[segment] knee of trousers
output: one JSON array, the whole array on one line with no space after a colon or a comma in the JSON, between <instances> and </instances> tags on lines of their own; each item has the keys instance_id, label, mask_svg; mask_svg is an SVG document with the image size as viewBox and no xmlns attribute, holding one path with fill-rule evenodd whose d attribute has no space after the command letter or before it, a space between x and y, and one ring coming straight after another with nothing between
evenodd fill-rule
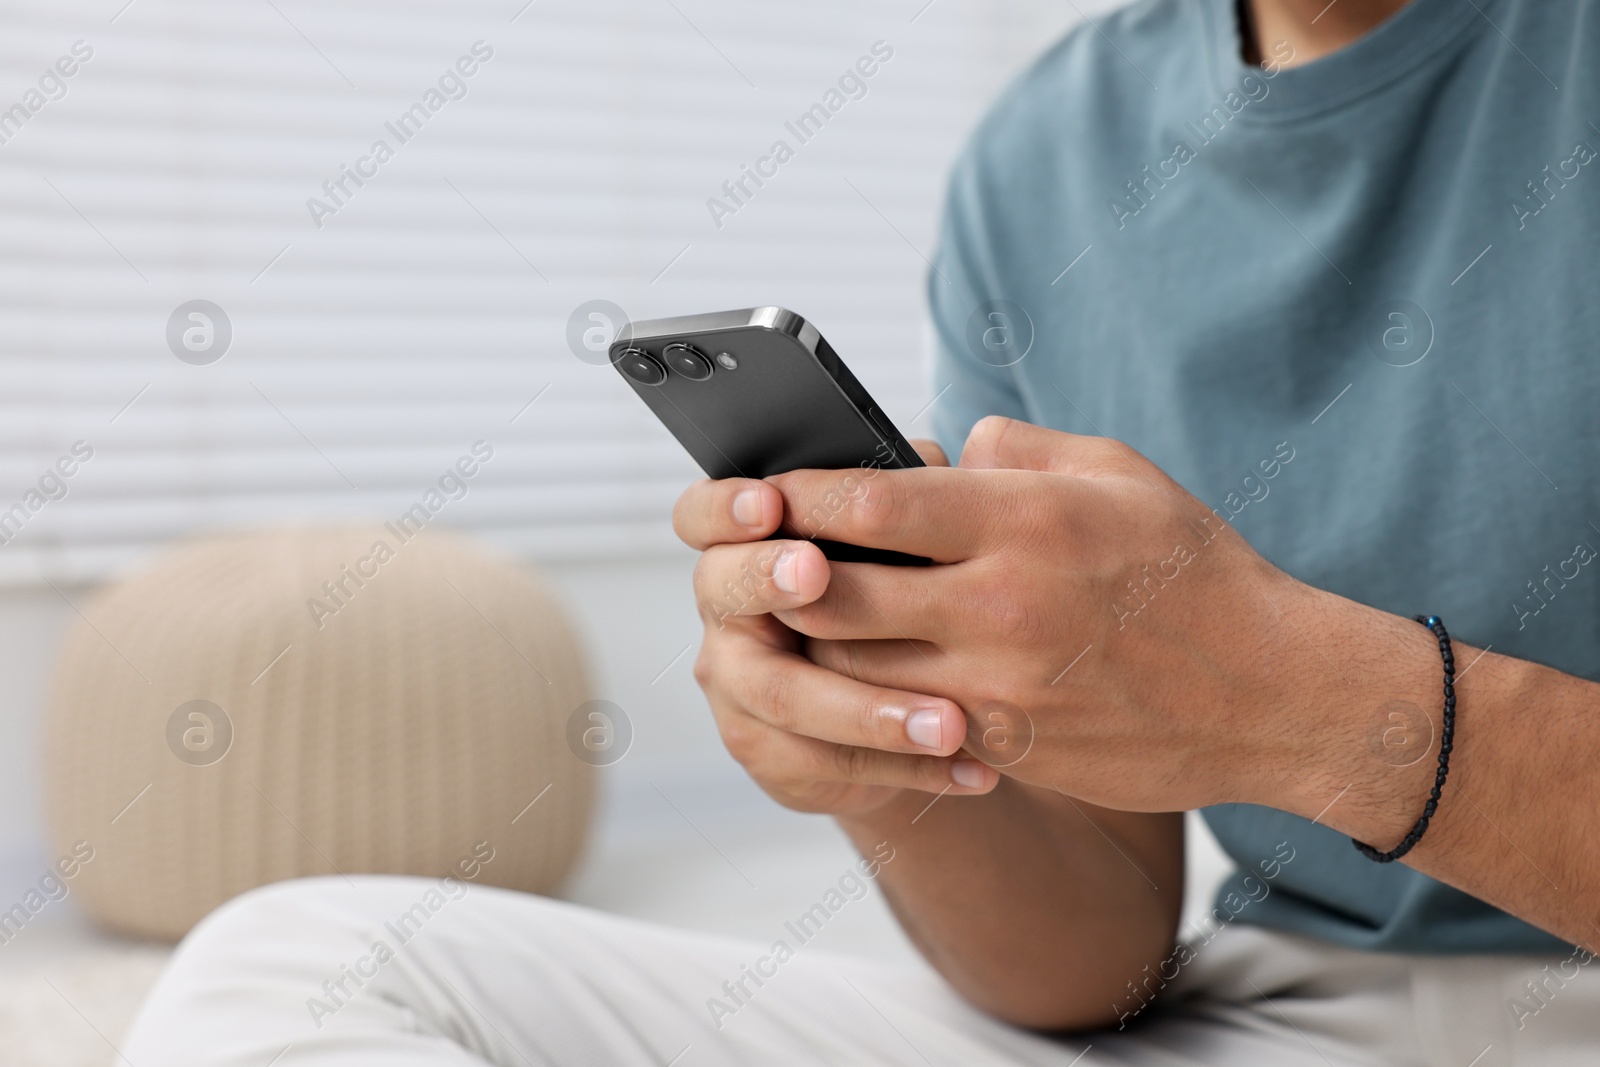
<instances>
[{"instance_id":1,"label":"knee of trousers","mask_svg":"<svg viewBox=\"0 0 1600 1067\"><path fill-rule=\"evenodd\" d=\"M378 877L347 879L334 877L292 880L254 889L217 908L187 935L146 999L126 1039L125 1054L135 1062L157 1062L175 1065L266 1063L283 1045L280 1034L308 1031L306 998L319 995L326 980L343 977L345 967L369 947L389 900L417 892L428 880Z\"/></svg>"},{"instance_id":2,"label":"knee of trousers","mask_svg":"<svg viewBox=\"0 0 1600 1067\"><path fill-rule=\"evenodd\" d=\"M254 889L224 904L201 921L180 944L168 972L180 975L228 974L230 986L253 980L280 982L292 975L315 979L314 985L340 973L341 965L355 966L380 940L396 947L419 929L476 914L477 920L468 924L493 929L492 917L511 923L529 940L541 941L541 931L581 925L585 911L565 903L496 888L415 877L369 875L346 878L335 876L290 880ZM471 896L470 907L457 908Z\"/></svg>"},{"instance_id":3,"label":"knee of trousers","mask_svg":"<svg viewBox=\"0 0 1600 1067\"><path fill-rule=\"evenodd\" d=\"M242 894L214 910L183 939L157 989L173 993L186 990L191 995L220 983L232 988L286 986L314 988L369 951L384 922L437 883L429 879L382 876L305 878L270 884Z\"/></svg>"}]
</instances>

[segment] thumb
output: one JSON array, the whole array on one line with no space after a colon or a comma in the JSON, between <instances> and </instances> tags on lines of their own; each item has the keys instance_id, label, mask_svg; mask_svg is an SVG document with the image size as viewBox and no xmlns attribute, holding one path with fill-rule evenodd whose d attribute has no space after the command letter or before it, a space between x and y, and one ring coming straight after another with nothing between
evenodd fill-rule
<instances>
[{"instance_id":1,"label":"thumb","mask_svg":"<svg viewBox=\"0 0 1600 1067\"><path fill-rule=\"evenodd\" d=\"M958 464L961 468L1029 470L1083 477L1093 477L1126 472L1137 453L1101 437L1071 434L1000 416L988 416L978 422L969 433Z\"/></svg>"}]
</instances>

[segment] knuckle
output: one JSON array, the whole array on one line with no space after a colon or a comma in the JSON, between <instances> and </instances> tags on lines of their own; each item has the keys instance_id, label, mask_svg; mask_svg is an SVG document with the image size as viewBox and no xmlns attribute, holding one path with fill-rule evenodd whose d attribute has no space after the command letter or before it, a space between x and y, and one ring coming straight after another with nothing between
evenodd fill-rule
<instances>
[{"instance_id":1,"label":"knuckle","mask_svg":"<svg viewBox=\"0 0 1600 1067\"><path fill-rule=\"evenodd\" d=\"M794 708L795 677L789 670L768 669L754 683L751 709L767 722L780 729L791 732L795 721Z\"/></svg>"},{"instance_id":2,"label":"knuckle","mask_svg":"<svg viewBox=\"0 0 1600 1067\"><path fill-rule=\"evenodd\" d=\"M1001 415L987 415L974 424L963 447L962 461L968 465L989 466L999 451L1000 442L1010 428L1014 420Z\"/></svg>"},{"instance_id":3,"label":"knuckle","mask_svg":"<svg viewBox=\"0 0 1600 1067\"><path fill-rule=\"evenodd\" d=\"M1030 604L1016 604L999 619L999 632L1002 640L1013 646L1034 649L1044 646L1048 622L1046 616Z\"/></svg>"},{"instance_id":4,"label":"knuckle","mask_svg":"<svg viewBox=\"0 0 1600 1067\"><path fill-rule=\"evenodd\" d=\"M824 485L800 483L804 493L792 516L794 526L808 538L833 536L826 531L843 524L853 530L870 530L875 524L891 522L895 509L897 487L893 479L883 477L880 470L845 471L842 476Z\"/></svg>"},{"instance_id":5,"label":"knuckle","mask_svg":"<svg viewBox=\"0 0 1600 1067\"><path fill-rule=\"evenodd\" d=\"M848 677L860 682L866 675L868 667L866 660L865 646L862 642L848 641L840 643L842 672Z\"/></svg>"},{"instance_id":6,"label":"knuckle","mask_svg":"<svg viewBox=\"0 0 1600 1067\"><path fill-rule=\"evenodd\" d=\"M808 635L803 647L804 655L816 665L839 674L845 673L840 667L840 661L838 649L839 643L831 639L810 637Z\"/></svg>"},{"instance_id":7,"label":"knuckle","mask_svg":"<svg viewBox=\"0 0 1600 1067\"><path fill-rule=\"evenodd\" d=\"M903 483L898 479L887 477L873 478L856 500L852 524L867 538L878 538L891 532L905 507L905 493Z\"/></svg>"},{"instance_id":8,"label":"knuckle","mask_svg":"<svg viewBox=\"0 0 1600 1067\"><path fill-rule=\"evenodd\" d=\"M860 653L856 642L847 640L824 640L816 640L808 645L808 655L814 663L844 677L860 681Z\"/></svg>"},{"instance_id":9,"label":"knuckle","mask_svg":"<svg viewBox=\"0 0 1600 1067\"><path fill-rule=\"evenodd\" d=\"M988 446L996 445L1010 429L1015 421L1009 417L991 413L975 423L969 435L969 440L974 440L981 444Z\"/></svg>"},{"instance_id":10,"label":"knuckle","mask_svg":"<svg viewBox=\"0 0 1600 1067\"><path fill-rule=\"evenodd\" d=\"M871 764L871 752L866 749L849 745L839 745L834 748L834 772L843 780L854 782L865 781L869 773Z\"/></svg>"},{"instance_id":11,"label":"knuckle","mask_svg":"<svg viewBox=\"0 0 1600 1067\"><path fill-rule=\"evenodd\" d=\"M711 587L713 566L708 553L702 552L697 559L692 572L692 583L698 599L705 599L707 593Z\"/></svg>"},{"instance_id":12,"label":"knuckle","mask_svg":"<svg viewBox=\"0 0 1600 1067\"><path fill-rule=\"evenodd\" d=\"M980 587L973 593L971 606L975 617L986 619L997 639L1009 646L1032 647L1038 643L1046 628L1046 619L1029 598L1001 583L991 583Z\"/></svg>"},{"instance_id":13,"label":"knuckle","mask_svg":"<svg viewBox=\"0 0 1600 1067\"><path fill-rule=\"evenodd\" d=\"M872 694L867 694L854 701L851 717L854 721L856 734L864 743L879 744L889 743L897 740L889 720L882 711L879 703Z\"/></svg>"},{"instance_id":14,"label":"knuckle","mask_svg":"<svg viewBox=\"0 0 1600 1067\"><path fill-rule=\"evenodd\" d=\"M1097 437L1095 440L1097 448L1097 454L1105 460L1120 459L1131 462L1140 466L1150 465L1150 461L1145 456L1132 446L1120 440L1107 437Z\"/></svg>"},{"instance_id":15,"label":"knuckle","mask_svg":"<svg viewBox=\"0 0 1600 1067\"><path fill-rule=\"evenodd\" d=\"M725 748L734 759L742 765L749 767L754 764L762 747L762 731L757 723L743 715L736 714L729 716L720 723L719 731Z\"/></svg>"},{"instance_id":16,"label":"knuckle","mask_svg":"<svg viewBox=\"0 0 1600 1067\"><path fill-rule=\"evenodd\" d=\"M918 756L909 777L916 786L930 792L940 792L951 784L951 760L931 756L925 757Z\"/></svg>"},{"instance_id":17,"label":"knuckle","mask_svg":"<svg viewBox=\"0 0 1600 1067\"><path fill-rule=\"evenodd\" d=\"M703 645L693 664L692 671L693 677L702 690L709 690L712 686L715 675L714 657L708 643Z\"/></svg>"}]
</instances>

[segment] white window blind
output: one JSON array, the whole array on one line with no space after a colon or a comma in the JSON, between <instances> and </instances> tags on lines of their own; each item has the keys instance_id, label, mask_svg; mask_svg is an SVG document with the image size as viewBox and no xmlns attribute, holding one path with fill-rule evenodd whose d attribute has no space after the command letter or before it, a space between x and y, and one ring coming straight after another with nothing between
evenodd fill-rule
<instances>
[{"instance_id":1,"label":"white window blind","mask_svg":"<svg viewBox=\"0 0 1600 1067\"><path fill-rule=\"evenodd\" d=\"M774 303L811 317L893 417L906 422L926 403L922 286L947 165L965 132L1004 80L1063 29L1065 18L1044 0L793 0L556 0L481 2L228 0L29 0L8 5L0 48L0 578L9 583L100 578L170 538L206 529L340 519L393 520L417 504L478 441L494 451L435 519L473 530L521 556L549 560L661 551L671 544L669 505L696 468L608 367L582 362L567 347L568 316L587 300L608 299L640 318ZM167 339L174 310L197 299L220 307L232 332L225 355L211 364L180 360ZM180 315L173 336L201 347L223 321Z\"/></svg>"}]
</instances>

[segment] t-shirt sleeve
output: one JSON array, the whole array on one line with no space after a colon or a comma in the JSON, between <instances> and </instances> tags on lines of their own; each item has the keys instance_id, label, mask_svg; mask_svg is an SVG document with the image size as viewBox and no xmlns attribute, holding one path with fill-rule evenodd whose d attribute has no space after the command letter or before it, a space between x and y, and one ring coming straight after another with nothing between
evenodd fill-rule
<instances>
[{"instance_id":1,"label":"t-shirt sleeve","mask_svg":"<svg viewBox=\"0 0 1600 1067\"><path fill-rule=\"evenodd\" d=\"M928 276L928 294L934 334L932 419L934 436L955 464L972 425L991 413L1025 420L1027 413L1013 370L984 359L979 345L984 326L970 329L975 316L982 322L985 304L1008 297L1001 279L1003 253L992 216L997 204L992 192L987 194L975 160L976 151L970 145L954 168L948 188L937 253Z\"/></svg>"}]
</instances>

